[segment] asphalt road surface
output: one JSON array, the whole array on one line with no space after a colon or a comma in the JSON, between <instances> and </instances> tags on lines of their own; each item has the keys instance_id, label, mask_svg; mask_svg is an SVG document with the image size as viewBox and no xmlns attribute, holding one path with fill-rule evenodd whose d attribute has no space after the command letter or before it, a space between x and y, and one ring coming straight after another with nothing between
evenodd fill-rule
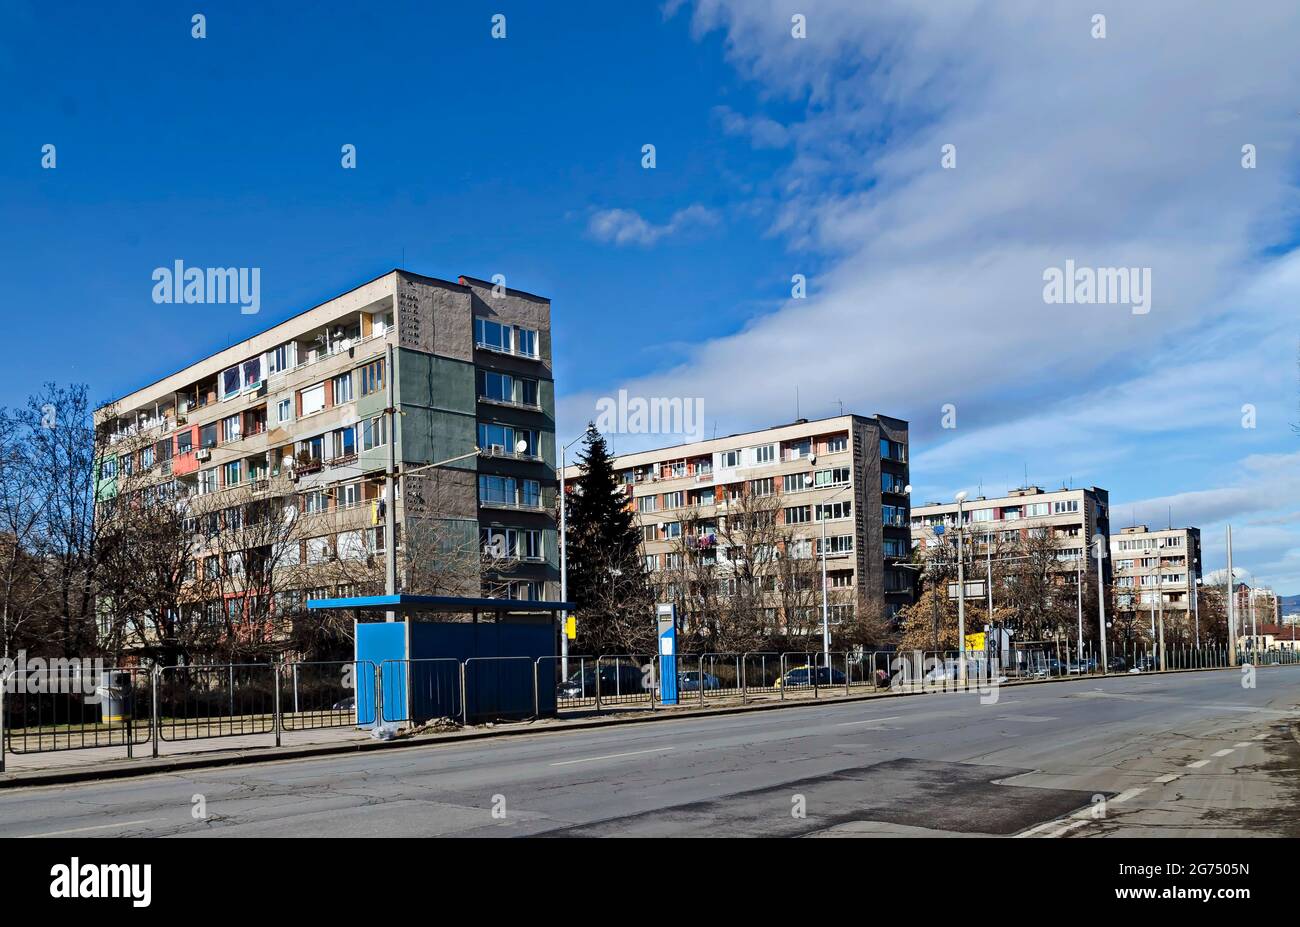
<instances>
[{"instance_id":1,"label":"asphalt road surface","mask_svg":"<svg viewBox=\"0 0 1300 927\"><path fill-rule=\"evenodd\" d=\"M122 780L0 792L0 836L504 836L747 835L800 836L1013 835L1041 839L1111 836L1300 836L1300 667L1260 668L1251 689L1235 671L1091 679L1000 689L996 703L984 704L977 692L924 695L514 737L455 745L406 748Z\"/></svg>"}]
</instances>

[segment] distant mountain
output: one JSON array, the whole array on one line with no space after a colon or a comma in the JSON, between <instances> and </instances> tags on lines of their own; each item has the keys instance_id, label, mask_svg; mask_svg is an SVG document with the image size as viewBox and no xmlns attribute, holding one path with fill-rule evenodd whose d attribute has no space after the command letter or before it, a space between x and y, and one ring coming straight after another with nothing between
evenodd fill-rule
<instances>
[{"instance_id":1,"label":"distant mountain","mask_svg":"<svg viewBox=\"0 0 1300 927\"><path fill-rule=\"evenodd\" d=\"M1280 610L1282 614L1287 614L1295 612L1300 612L1300 594L1295 595L1285 596L1279 596L1280 606Z\"/></svg>"}]
</instances>

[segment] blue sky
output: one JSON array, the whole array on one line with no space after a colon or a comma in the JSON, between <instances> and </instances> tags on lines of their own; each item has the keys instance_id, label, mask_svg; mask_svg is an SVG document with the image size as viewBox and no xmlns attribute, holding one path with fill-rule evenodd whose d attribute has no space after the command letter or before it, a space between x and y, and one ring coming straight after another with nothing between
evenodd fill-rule
<instances>
[{"instance_id":1,"label":"blue sky","mask_svg":"<svg viewBox=\"0 0 1300 927\"><path fill-rule=\"evenodd\" d=\"M505 274L510 285L552 297L561 436L577 434L603 395L700 397L709 433L765 426L802 415L885 412L913 421L913 476L918 501L1033 482L1109 488L1117 522L1194 522L1206 532L1207 567L1221 564L1223 525L1233 521L1239 563L1288 594L1300 592L1300 444L1297 438L1297 166L1300 12L1282 2L1188 16L1173 2L1111 12L1104 40L1091 36L1093 8L1080 3L920 4L801 0L808 38L791 36L791 3L768 0L551 4L526 0L406 4L144 3L118 8L8 1L0 50L6 130L0 158L9 318L31 346L0 369L0 402L16 403L41 380L86 380L100 399L123 393L397 265L438 276ZM179 258L191 265L261 267L262 311L152 304L150 272ZM1151 267L1152 312L1111 305L1047 306L1041 296L1043 269L1065 263ZM615 436L619 449L673 442L675 437ZM342 144L357 145L358 169L339 168ZM207 14L207 39L190 38L194 11ZM791 275L808 277L808 298L791 300ZM59 167L41 170L40 149L55 143ZM941 145L957 145L957 168L940 168ZM507 39L489 36L495 12L507 15ZM644 143L656 145L656 169L640 167ZM1258 149L1255 169L1240 166L1244 143ZM941 427L943 406L955 406L957 428ZM1255 428L1241 427L1245 405L1255 407Z\"/></svg>"}]
</instances>

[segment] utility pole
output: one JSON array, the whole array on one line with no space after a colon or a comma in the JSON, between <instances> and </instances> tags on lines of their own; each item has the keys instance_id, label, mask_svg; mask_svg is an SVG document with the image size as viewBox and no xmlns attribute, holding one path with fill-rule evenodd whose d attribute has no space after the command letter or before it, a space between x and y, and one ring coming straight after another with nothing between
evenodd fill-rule
<instances>
[{"instance_id":1,"label":"utility pole","mask_svg":"<svg viewBox=\"0 0 1300 927\"><path fill-rule=\"evenodd\" d=\"M386 345L385 364L386 407L384 411L385 435L387 448L384 493L384 534L386 557L385 593L394 597L397 593L397 569L395 545L395 477L396 463L395 440L395 379L393 365L394 352L391 342ZM389 609L386 613L386 622L396 621L395 610Z\"/></svg>"},{"instance_id":2,"label":"utility pole","mask_svg":"<svg viewBox=\"0 0 1300 927\"><path fill-rule=\"evenodd\" d=\"M1230 524L1227 528L1227 577L1228 605L1227 616L1228 620L1229 656L1230 666L1237 666L1236 641L1235 595L1232 562L1232 535Z\"/></svg>"},{"instance_id":3,"label":"utility pole","mask_svg":"<svg viewBox=\"0 0 1300 927\"><path fill-rule=\"evenodd\" d=\"M959 663L958 680L960 684L964 685L966 681L965 636L965 607L964 560L962 534L963 520L963 503L967 496L967 492L963 491L956 494L956 500L958 505L957 516L958 597L958 635Z\"/></svg>"},{"instance_id":4,"label":"utility pole","mask_svg":"<svg viewBox=\"0 0 1300 927\"><path fill-rule=\"evenodd\" d=\"M1102 534L1098 533L1094 535L1095 556L1097 561L1097 570L1099 590L1098 600L1099 608L1100 656L1103 675L1108 673L1105 597L1103 562L1106 553L1104 549L1105 539Z\"/></svg>"},{"instance_id":5,"label":"utility pole","mask_svg":"<svg viewBox=\"0 0 1300 927\"><path fill-rule=\"evenodd\" d=\"M1080 662L1080 669L1082 672L1083 632L1083 606L1082 585L1084 580L1083 563L1082 555L1077 562L1077 600L1078 634L1077 644Z\"/></svg>"}]
</instances>

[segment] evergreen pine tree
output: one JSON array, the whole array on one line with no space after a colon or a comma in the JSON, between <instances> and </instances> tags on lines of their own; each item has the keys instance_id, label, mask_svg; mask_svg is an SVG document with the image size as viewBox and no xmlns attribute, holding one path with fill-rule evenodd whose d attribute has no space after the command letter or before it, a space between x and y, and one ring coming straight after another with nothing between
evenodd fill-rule
<instances>
[{"instance_id":1,"label":"evergreen pine tree","mask_svg":"<svg viewBox=\"0 0 1300 927\"><path fill-rule=\"evenodd\" d=\"M567 553L569 598L576 604L580 652L593 653L639 652L653 647L654 632L652 602L640 549L640 537L628 499L614 470L607 442L594 426L590 424L579 461L580 472L567 501Z\"/></svg>"}]
</instances>

